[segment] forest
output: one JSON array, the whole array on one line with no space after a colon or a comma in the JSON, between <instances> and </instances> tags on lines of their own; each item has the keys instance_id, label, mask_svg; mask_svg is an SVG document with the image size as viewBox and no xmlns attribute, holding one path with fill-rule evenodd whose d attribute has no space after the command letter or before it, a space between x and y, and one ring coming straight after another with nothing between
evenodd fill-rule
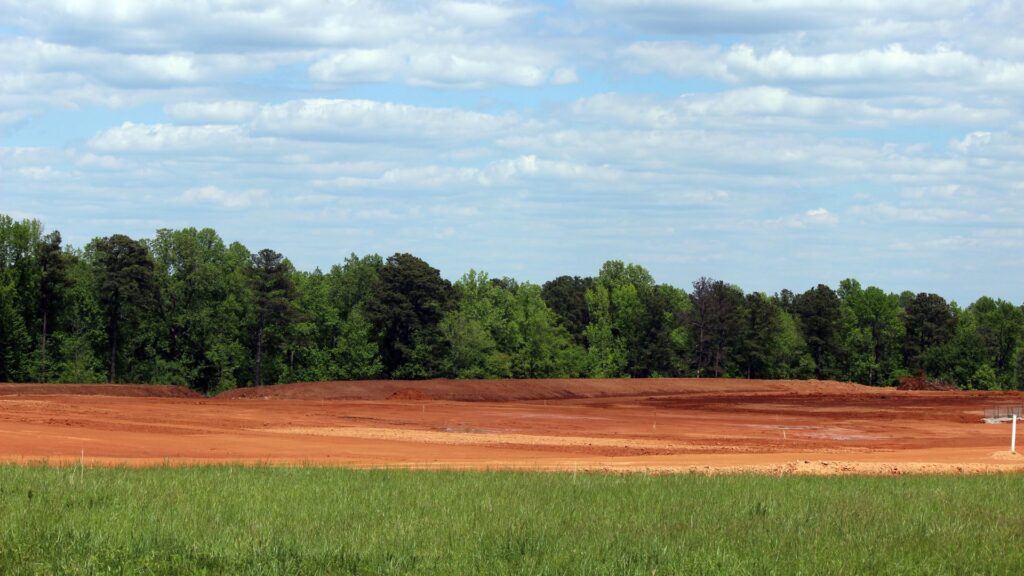
<instances>
[{"instance_id":1,"label":"forest","mask_svg":"<svg viewBox=\"0 0 1024 576\"><path fill-rule=\"evenodd\" d=\"M631 377L724 377L778 379L834 379L888 387L907 375L922 375L966 389L1024 389L1024 308L985 296L965 307L932 293L890 293L848 278L834 288L821 283L802 292L748 293L725 281L701 277L685 288L658 283L641 265L608 260L593 277L562 276L538 285L471 270L452 283L422 259L410 254L350 256L328 270L298 271L285 256L269 248L253 252L238 242L226 244L213 229L159 229L151 239L134 239L117 233L78 247L64 245L59 231L47 232L38 220L19 220L0 214L0 382L119 382L180 384L210 394L231 388L284 382L357 379Z\"/></svg>"}]
</instances>

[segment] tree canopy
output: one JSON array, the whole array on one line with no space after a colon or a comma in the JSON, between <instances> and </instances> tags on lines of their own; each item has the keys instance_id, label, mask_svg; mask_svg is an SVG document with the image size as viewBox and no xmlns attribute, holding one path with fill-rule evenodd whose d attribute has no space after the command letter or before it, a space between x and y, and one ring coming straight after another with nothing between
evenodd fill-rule
<instances>
[{"instance_id":1,"label":"tree canopy","mask_svg":"<svg viewBox=\"0 0 1024 576\"><path fill-rule=\"evenodd\" d=\"M64 245L59 231L45 232L41 222L0 216L0 381L178 383L209 394L233 387L290 381L381 378L704 377L840 379L874 385L893 385L900 377L921 372L965 388L1024 389L1024 307L985 296L964 308L933 293L891 293L849 278L833 288L822 284L801 292L749 293L720 279L700 278L687 290L659 282L641 265L611 259L591 277L562 275L540 286L471 269L452 284L424 260L410 254L348 256L325 272L296 270L282 254L267 248L254 253L239 243L226 244L213 229L158 230L150 240L116 234L96 239L81 248Z\"/></svg>"}]
</instances>

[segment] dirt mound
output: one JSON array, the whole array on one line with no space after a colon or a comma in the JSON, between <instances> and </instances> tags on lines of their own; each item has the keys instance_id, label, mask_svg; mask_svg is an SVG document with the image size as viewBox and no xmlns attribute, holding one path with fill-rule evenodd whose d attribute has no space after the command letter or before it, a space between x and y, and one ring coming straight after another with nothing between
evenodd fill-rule
<instances>
[{"instance_id":1,"label":"dirt mound","mask_svg":"<svg viewBox=\"0 0 1024 576\"><path fill-rule=\"evenodd\" d=\"M183 386L162 385L103 384L0 384L0 396L57 395L111 396L126 397L183 398L197 398L203 395Z\"/></svg>"},{"instance_id":2,"label":"dirt mound","mask_svg":"<svg viewBox=\"0 0 1024 576\"><path fill-rule=\"evenodd\" d=\"M679 394L734 392L758 394L785 393L810 394L865 394L878 393L884 390L851 383L820 381L717 379L608 379L460 380L438 379L412 382L392 380L317 382L286 384L230 390L218 395L220 399L376 400L388 399L404 390L413 388L430 399L462 401L485 401L489 402L655 396L669 396Z\"/></svg>"},{"instance_id":3,"label":"dirt mound","mask_svg":"<svg viewBox=\"0 0 1024 576\"><path fill-rule=\"evenodd\" d=\"M119 397L94 393L181 392L175 388L142 386L44 387L49 392L88 391L94 395L0 395L0 463L155 466L219 463L461 469L505 469L666 473L673 472L794 474L869 474L1024 471L1024 457L1007 455L1007 427L983 424L980 417L991 407L1024 405L1024 393L899 391L825 382L699 380L496 381L490 382L452 381L349 383L271 387L254 392L298 395L373 391L381 400L334 401L289 399L250 400ZM502 395L576 394L564 400L475 402L386 400L418 393L431 395L448 390L467 395Z\"/></svg>"},{"instance_id":4,"label":"dirt mound","mask_svg":"<svg viewBox=\"0 0 1024 576\"><path fill-rule=\"evenodd\" d=\"M421 390L414 388L403 388L391 394L388 398L391 400L432 400L431 396Z\"/></svg>"},{"instance_id":5,"label":"dirt mound","mask_svg":"<svg viewBox=\"0 0 1024 576\"><path fill-rule=\"evenodd\" d=\"M937 379L929 378L922 373L912 376L900 377L900 383L897 388L901 390L930 391L957 391L958 387L946 382Z\"/></svg>"}]
</instances>

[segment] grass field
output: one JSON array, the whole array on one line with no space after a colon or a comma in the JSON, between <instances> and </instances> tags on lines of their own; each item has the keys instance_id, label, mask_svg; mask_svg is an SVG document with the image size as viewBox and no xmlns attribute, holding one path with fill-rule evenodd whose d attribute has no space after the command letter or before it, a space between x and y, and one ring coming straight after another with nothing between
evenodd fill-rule
<instances>
[{"instance_id":1,"label":"grass field","mask_svg":"<svg viewBox=\"0 0 1024 576\"><path fill-rule=\"evenodd\" d=\"M0 466L0 574L141 574L145 573L338 574L853 574L1016 573L1024 564L1024 476L912 477L628 476L498 472L488 473L216 466L144 469Z\"/></svg>"}]
</instances>

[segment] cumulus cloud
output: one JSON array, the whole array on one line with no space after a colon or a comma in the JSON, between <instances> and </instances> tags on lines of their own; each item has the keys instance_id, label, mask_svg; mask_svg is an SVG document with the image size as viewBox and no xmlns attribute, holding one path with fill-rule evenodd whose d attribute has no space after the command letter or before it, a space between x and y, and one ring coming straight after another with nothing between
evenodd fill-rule
<instances>
[{"instance_id":1,"label":"cumulus cloud","mask_svg":"<svg viewBox=\"0 0 1024 576\"><path fill-rule=\"evenodd\" d=\"M365 100L329 99L308 99L261 107L252 122L252 129L255 134L329 140L377 140L403 137L411 140L479 137L493 134L500 129L515 123L514 117L494 115L449 108L434 108Z\"/></svg>"},{"instance_id":2,"label":"cumulus cloud","mask_svg":"<svg viewBox=\"0 0 1024 576\"><path fill-rule=\"evenodd\" d=\"M608 183L621 180L626 176L622 170L606 166L599 166L541 158L534 155L525 155L514 158L499 160L480 168L472 167L458 167L431 165L427 166L390 168L378 174L362 176L345 176L317 182L318 186L344 188L407 188L411 187L432 189L454 186L467 186L490 187L544 180L573 184L592 182Z\"/></svg>"},{"instance_id":3,"label":"cumulus cloud","mask_svg":"<svg viewBox=\"0 0 1024 576\"><path fill-rule=\"evenodd\" d=\"M125 122L121 126L105 130L98 134L89 141L90 148L106 152L145 153L167 153L176 152L196 153L213 150L222 150L240 147L246 143L247 137L243 130L236 126L207 125L201 126L180 126L164 124L149 125Z\"/></svg>"},{"instance_id":4,"label":"cumulus cloud","mask_svg":"<svg viewBox=\"0 0 1024 576\"><path fill-rule=\"evenodd\" d=\"M892 19L903 21L932 21L945 17L956 17L968 13L971 3L961 0L912 0L896 4L873 0L855 0L840 2L825 0L577 0L577 5L595 12L615 15L644 28L661 32L700 34L735 33L762 34L801 30L830 29L842 26L852 26L863 21L886 21Z\"/></svg>"},{"instance_id":5,"label":"cumulus cloud","mask_svg":"<svg viewBox=\"0 0 1024 576\"><path fill-rule=\"evenodd\" d=\"M927 51L911 51L898 44L849 52L814 54L798 54L785 47L759 51L750 45L740 44L725 48L717 46L701 46L675 41L654 42L646 41L631 44L621 49L619 55L627 67L640 72L663 72L678 76L702 75L731 82L803 82L829 84L896 81L895 88L911 82L951 82L961 84L966 81L1003 89L1018 90L1024 80L1024 67L1021 63L996 59L985 59L941 45Z\"/></svg>"},{"instance_id":6,"label":"cumulus cloud","mask_svg":"<svg viewBox=\"0 0 1024 576\"><path fill-rule=\"evenodd\" d=\"M354 48L335 52L316 61L310 68L310 76L315 81L325 83L376 82L397 79L413 85L456 88L481 88L493 84L532 87L547 83L566 84L576 82L575 70L559 65L560 59L557 55L527 47L489 44L431 45L401 43L387 48Z\"/></svg>"},{"instance_id":7,"label":"cumulus cloud","mask_svg":"<svg viewBox=\"0 0 1024 576\"><path fill-rule=\"evenodd\" d=\"M210 185L186 190L180 197L180 201L187 204L210 204L230 209L237 209L246 208L263 199L266 195L264 191L258 190L234 191L226 191L216 186Z\"/></svg>"},{"instance_id":8,"label":"cumulus cloud","mask_svg":"<svg viewBox=\"0 0 1024 576\"><path fill-rule=\"evenodd\" d=\"M247 121L255 115L259 108L258 103L247 101L216 101L212 102L178 102L164 107L165 112L178 123L189 124L235 124Z\"/></svg>"}]
</instances>

